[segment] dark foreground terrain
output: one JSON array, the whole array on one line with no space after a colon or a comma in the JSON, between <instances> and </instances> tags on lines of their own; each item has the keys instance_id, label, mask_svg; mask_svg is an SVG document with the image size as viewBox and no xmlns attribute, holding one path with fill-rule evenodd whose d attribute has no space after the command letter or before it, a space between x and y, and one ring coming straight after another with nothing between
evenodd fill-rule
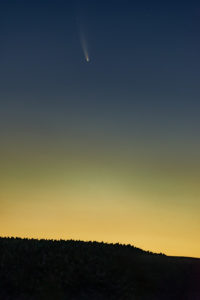
<instances>
[{"instance_id":1,"label":"dark foreground terrain","mask_svg":"<svg viewBox=\"0 0 200 300\"><path fill-rule=\"evenodd\" d=\"M195 300L200 299L200 259L169 257L162 254L155 254L127 245L96 243L98 242L65 241L31 240L15 238L0 238L0 299L4 300L11 299L15 300L44 299L81 299L85 300L112 299L174 299L181 300L188 299Z\"/></svg>"}]
</instances>

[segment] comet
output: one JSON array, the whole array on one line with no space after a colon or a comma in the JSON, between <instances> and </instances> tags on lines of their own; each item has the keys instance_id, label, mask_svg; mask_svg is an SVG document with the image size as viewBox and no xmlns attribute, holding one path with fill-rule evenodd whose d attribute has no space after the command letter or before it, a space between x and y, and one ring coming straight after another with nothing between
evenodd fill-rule
<instances>
[{"instance_id":1,"label":"comet","mask_svg":"<svg viewBox=\"0 0 200 300\"><path fill-rule=\"evenodd\" d=\"M83 31L81 29L80 32L80 38L81 46L83 51L84 57L87 63L88 63L90 62L90 58L88 49L88 45Z\"/></svg>"}]
</instances>

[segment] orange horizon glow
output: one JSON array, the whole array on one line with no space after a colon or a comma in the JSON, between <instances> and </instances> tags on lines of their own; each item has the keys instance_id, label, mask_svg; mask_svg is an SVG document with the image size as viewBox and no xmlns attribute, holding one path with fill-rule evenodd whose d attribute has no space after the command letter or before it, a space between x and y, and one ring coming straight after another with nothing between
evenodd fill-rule
<instances>
[{"instance_id":1,"label":"orange horizon glow","mask_svg":"<svg viewBox=\"0 0 200 300\"><path fill-rule=\"evenodd\" d=\"M74 154L67 160L65 155L42 156L30 162L30 157L25 155L19 159L14 158L9 168L8 158L5 165L2 161L1 178L3 184L1 188L0 236L13 236L33 238L89 240L128 244L157 253L161 252L168 255L200 257L200 245L197 241L199 230L199 204L197 200L200 191L197 180L195 166L191 170L191 165L182 165L181 169L173 164L174 168L169 169L170 157L168 162L157 162L152 158L144 162L138 153L136 159L127 156L123 160L113 157L95 152L99 159L87 156Z\"/></svg>"}]
</instances>

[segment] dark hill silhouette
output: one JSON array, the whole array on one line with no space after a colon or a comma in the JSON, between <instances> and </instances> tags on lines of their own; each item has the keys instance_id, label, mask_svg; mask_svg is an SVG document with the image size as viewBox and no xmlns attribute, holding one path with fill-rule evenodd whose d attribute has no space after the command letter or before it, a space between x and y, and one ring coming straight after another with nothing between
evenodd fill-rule
<instances>
[{"instance_id":1,"label":"dark hill silhouette","mask_svg":"<svg viewBox=\"0 0 200 300\"><path fill-rule=\"evenodd\" d=\"M155 254L147 252L129 245L109 244L94 242L86 242L69 240L65 241L40 240L13 238L0 238L0 299L5 300L53 299L57 300L62 299L71 299L75 300L80 299L86 300L115 299L158 299L195 300L200 299L200 259L191 258L171 257L161 254Z\"/></svg>"}]
</instances>

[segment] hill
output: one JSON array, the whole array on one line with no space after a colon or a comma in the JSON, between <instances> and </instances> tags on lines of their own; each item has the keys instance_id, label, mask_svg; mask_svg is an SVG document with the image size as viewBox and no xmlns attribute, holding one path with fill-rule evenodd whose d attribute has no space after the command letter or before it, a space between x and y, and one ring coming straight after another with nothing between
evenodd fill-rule
<instances>
[{"instance_id":1,"label":"hill","mask_svg":"<svg viewBox=\"0 0 200 300\"><path fill-rule=\"evenodd\" d=\"M86 300L117 299L158 299L195 300L200 299L200 287L199 283L200 275L200 259L175 257L171 257L161 254L155 254L147 252L129 245L109 244L94 242L86 242L69 240L65 241L41 240L13 238L0 238L0 299L5 300L18 300L71 299L75 300L80 299Z\"/></svg>"}]
</instances>

